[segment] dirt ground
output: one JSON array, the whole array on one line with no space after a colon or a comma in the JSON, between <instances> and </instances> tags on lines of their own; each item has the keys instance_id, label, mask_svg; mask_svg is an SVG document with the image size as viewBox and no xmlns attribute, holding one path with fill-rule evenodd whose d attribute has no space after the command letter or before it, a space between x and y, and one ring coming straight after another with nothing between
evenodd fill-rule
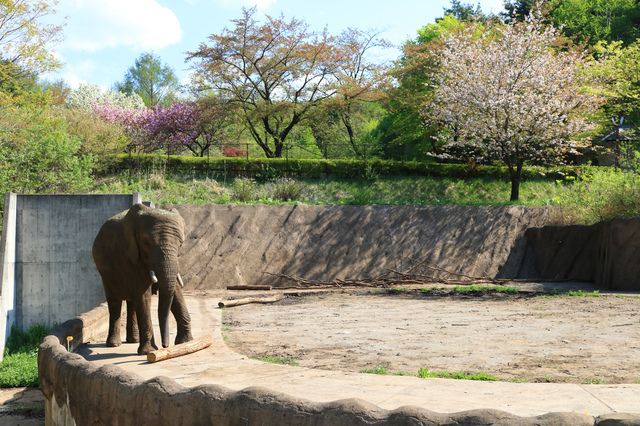
<instances>
[{"instance_id":1,"label":"dirt ground","mask_svg":"<svg viewBox=\"0 0 640 426\"><path fill-rule=\"evenodd\" d=\"M398 291L372 289L367 291L357 290L289 296L274 304L252 304L225 309L223 313L223 335L230 347L249 356L292 357L303 367L358 372L365 368L386 367L390 373L417 374L420 367L435 373L441 371L474 373L483 372L502 380L567 383L640 383L640 296L604 295L597 297L542 297L538 294L516 293L453 293L443 290L433 293L423 293L418 290Z\"/></svg>"}]
</instances>

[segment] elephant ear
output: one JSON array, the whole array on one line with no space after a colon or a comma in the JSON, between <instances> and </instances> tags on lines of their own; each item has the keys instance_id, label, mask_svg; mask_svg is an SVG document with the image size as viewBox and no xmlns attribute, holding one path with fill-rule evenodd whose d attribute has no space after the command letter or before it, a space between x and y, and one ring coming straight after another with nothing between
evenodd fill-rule
<instances>
[{"instance_id":1,"label":"elephant ear","mask_svg":"<svg viewBox=\"0 0 640 426\"><path fill-rule=\"evenodd\" d=\"M139 256L139 251L136 237L135 233L136 225L135 227L136 222L137 210L133 208L128 212L123 219L123 227L124 241L125 247L124 247L127 258L135 265L137 264Z\"/></svg>"}]
</instances>

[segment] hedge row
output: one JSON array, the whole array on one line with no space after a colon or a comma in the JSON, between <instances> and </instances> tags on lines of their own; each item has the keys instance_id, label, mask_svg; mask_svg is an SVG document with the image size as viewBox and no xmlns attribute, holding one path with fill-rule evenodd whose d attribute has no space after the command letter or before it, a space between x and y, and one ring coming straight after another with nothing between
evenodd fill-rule
<instances>
[{"instance_id":1,"label":"hedge row","mask_svg":"<svg viewBox=\"0 0 640 426\"><path fill-rule=\"evenodd\" d=\"M462 178L479 177L509 178L507 167L498 166L428 163L421 162L372 159L368 160L316 159L288 159L282 158L254 159L222 157L206 158L183 156L166 156L150 154L106 156L100 160L99 171L110 173L126 170L145 172L162 170L168 173L215 173L247 176L268 179L284 176L301 176L315 178L329 176L340 178L353 178L394 175L443 176ZM568 176L576 177L589 166L559 166L554 168L534 167L523 168L522 179L564 179Z\"/></svg>"}]
</instances>

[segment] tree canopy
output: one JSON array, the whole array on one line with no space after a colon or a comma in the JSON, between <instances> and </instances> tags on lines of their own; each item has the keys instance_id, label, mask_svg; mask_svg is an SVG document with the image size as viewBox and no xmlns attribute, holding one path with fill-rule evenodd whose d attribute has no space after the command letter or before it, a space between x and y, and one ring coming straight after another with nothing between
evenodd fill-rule
<instances>
[{"instance_id":1,"label":"tree canopy","mask_svg":"<svg viewBox=\"0 0 640 426\"><path fill-rule=\"evenodd\" d=\"M449 150L467 149L462 156L478 161L496 160L504 163L509 170L512 187L511 200L518 200L522 167L527 161L548 164L562 162L565 155L585 143L571 138L594 127L588 120L589 112L598 108L599 98L582 90L583 80L578 70L583 60L581 52L554 49L559 37L558 29L543 25L539 14L531 14L525 21L496 26L477 36L477 28L470 27L462 33L447 35L441 54L440 69L434 74L435 86L434 95L424 110L426 122L441 124L439 138L446 143ZM442 157L452 156L446 153Z\"/></svg>"},{"instance_id":2,"label":"tree canopy","mask_svg":"<svg viewBox=\"0 0 640 426\"><path fill-rule=\"evenodd\" d=\"M179 86L179 81L172 68L168 65L162 63L161 58L151 52L147 52L141 54L135 61L134 65L129 68L123 81L114 84L114 90L130 95L134 93L141 97L147 107L157 106L155 105L169 106L174 99Z\"/></svg>"},{"instance_id":3,"label":"tree canopy","mask_svg":"<svg viewBox=\"0 0 640 426\"><path fill-rule=\"evenodd\" d=\"M188 60L194 61L194 84L196 92L204 93L211 89L219 99L235 110L256 142L264 151L267 157L281 157L285 141L292 131L319 102L336 94L334 75L339 59L334 50L334 40L326 30L320 33L311 31L305 22L294 18L287 22L282 15L279 19L268 16L262 25L254 18L257 8L244 9L242 18L233 20L234 28L224 30L220 35L210 35L208 43L202 43L196 51L188 53Z\"/></svg>"}]
</instances>

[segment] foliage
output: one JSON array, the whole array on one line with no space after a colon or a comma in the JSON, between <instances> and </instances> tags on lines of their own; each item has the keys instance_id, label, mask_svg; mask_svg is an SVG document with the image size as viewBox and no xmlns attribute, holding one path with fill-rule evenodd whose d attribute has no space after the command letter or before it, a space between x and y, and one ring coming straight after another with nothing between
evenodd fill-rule
<instances>
[{"instance_id":1,"label":"foliage","mask_svg":"<svg viewBox=\"0 0 640 426\"><path fill-rule=\"evenodd\" d=\"M588 113L598 106L599 98L582 90L583 80L578 71L583 59L579 52L553 50L553 46L558 40L558 32L554 27L542 25L540 14L532 14L523 22L516 22L484 31L478 39L475 27L468 28L462 34L446 36L440 64L442 70L435 74L436 86L432 100L427 105L424 112L428 123L441 125L438 137L450 147L471 147L477 156L470 158L473 162L500 161L508 167L511 183L511 201L518 200L522 169L525 163L556 164L565 161L565 154L576 153L576 148L587 145L586 141L578 141L570 138L594 128L588 120ZM443 153L442 158L452 157L450 153Z\"/></svg>"},{"instance_id":2,"label":"foliage","mask_svg":"<svg viewBox=\"0 0 640 426\"><path fill-rule=\"evenodd\" d=\"M124 132L130 139L133 146L146 152L152 152L159 149L163 149L168 153L178 153L185 147L198 156L203 157L211 144L225 142L224 129L215 126L224 121L225 115L215 116L216 113L224 114L218 109L207 111L195 102L181 103L174 102L170 107L156 106L152 108L148 108L128 110L113 106L108 103L104 105L94 104L93 109L95 114L104 121L120 125Z\"/></svg>"},{"instance_id":3,"label":"foliage","mask_svg":"<svg viewBox=\"0 0 640 426\"><path fill-rule=\"evenodd\" d=\"M168 64L163 64L160 58L152 52L144 52L135 61L134 65L130 67L125 75L124 81L114 84L115 90L130 95L134 93L140 96L147 107L159 105L167 107L170 106L175 97L179 85L179 81L172 68Z\"/></svg>"},{"instance_id":4,"label":"foliage","mask_svg":"<svg viewBox=\"0 0 640 426\"><path fill-rule=\"evenodd\" d=\"M87 112L91 112L94 105L104 106L108 105L114 108L125 110L137 110L145 108L144 102L140 96L136 94L127 95L127 94L111 90L103 92L99 85L95 84L80 84L79 88L72 91L65 97L65 105L71 108L76 108Z\"/></svg>"},{"instance_id":5,"label":"foliage","mask_svg":"<svg viewBox=\"0 0 640 426\"><path fill-rule=\"evenodd\" d=\"M253 16L258 12L255 7L251 9L243 9L243 17L232 21L235 27L223 30L222 34L209 36L210 44L202 43L196 51L188 53L188 60L198 61L193 66L195 73L193 81L195 89L199 93L213 92L218 98L227 102L229 108L234 107L256 142L264 151L267 157L282 157L284 142L291 132L317 103L332 96L336 91L330 77L336 69L338 58L333 52L334 42L327 32L317 33L309 31L308 24L295 18L287 23L283 17L277 18L266 16L265 24L259 24Z\"/></svg>"},{"instance_id":6,"label":"foliage","mask_svg":"<svg viewBox=\"0 0 640 426\"><path fill-rule=\"evenodd\" d=\"M572 39L575 43L593 46L600 42L609 42L620 41L625 45L632 43L640 36L640 28L637 24L640 20L640 3L634 0L550 0L548 8L548 17L558 29L562 26L563 34Z\"/></svg>"},{"instance_id":7,"label":"foliage","mask_svg":"<svg viewBox=\"0 0 640 426\"><path fill-rule=\"evenodd\" d=\"M608 116L625 116L640 117L640 38L637 41L626 47L622 47L622 42L600 43L594 48L595 54L602 59L598 65L589 69L595 77L600 79L605 83L593 88L606 98L608 104L605 109Z\"/></svg>"},{"instance_id":8,"label":"foliage","mask_svg":"<svg viewBox=\"0 0 640 426\"><path fill-rule=\"evenodd\" d=\"M22 68L37 72L46 72L53 71L61 67L61 63L54 54L52 47L61 41L63 25L50 24L50 17L56 13L55 6L59 4L57 0L2 0L0 4L0 57L6 61L0 65L0 69L6 66L18 65Z\"/></svg>"},{"instance_id":9,"label":"foliage","mask_svg":"<svg viewBox=\"0 0 640 426\"><path fill-rule=\"evenodd\" d=\"M7 341L3 357L3 361L0 365L0 388L29 386L34 387L39 387L37 364L37 352L39 344L48 332L48 328L42 325L35 325L30 328L26 334L17 329L14 325Z\"/></svg>"},{"instance_id":10,"label":"foliage","mask_svg":"<svg viewBox=\"0 0 640 426\"><path fill-rule=\"evenodd\" d=\"M630 170L615 170L608 168L593 168L592 173L582 176L580 180L570 185L563 185L555 201L561 208L554 219L559 225L570 224L577 224L590 225L600 221L619 217L632 218L640 215L640 175Z\"/></svg>"},{"instance_id":11,"label":"foliage","mask_svg":"<svg viewBox=\"0 0 640 426\"><path fill-rule=\"evenodd\" d=\"M129 169L147 171L163 168L172 173L203 173L218 172L228 174L253 175L265 180L288 175L303 176L313 178L328 176L340 178L372 178L378 176L438 176L452 179L484 177L502 179L508 176L508 169L503 166L431 163L374 159L370 160L346 160L263 158L228 157L208 158L138 154L132 157L128 155L106 156L100 159L111 164L111 170L125 170ZM535 166L523 167L522 179L546 179L555 180L590 172L593 168L589 166L561 166L550 168Z\"/></svg>"},{"instance_id":12,"label":"foliage","mask_svg":"<svg viewBox=\"0 0 640 426\"><path fill-rule=\"evenodd\" d=\"M124 153L129 140L124 133L118 124L113 123L102 120L92 113L81 109L64 107L53 109L54 114L58 115L63 118L67 124L66 129L68 134L78 138L81 142L79 153L80 155L91 154L101 157L105 155Z\"/></svg>"},{"instance_id":13,"label":"foliage","mask_svg":"<svg viewBox=\"0 0 640 426\"><path fill-rule=\"evenodd\" d=\"M339 52L338 57L338 66L334 73L337 87L337 92L331 103L333 109L340 118L347 132L349 142L357 152L355 120L362 120L361 115L364 103L380 99L383 95L381 88L386 84L388 79L387 66L374 59L374 55L379 55L382 50L390 48L392 44L381 37L381 31L372 29L365 31L353 28L349 28L340 34L336 41L336 48Z\"/></svg>"},{"instance_id":14,"label":"foliage","mask_svg":"<svg viewBox=\"0 0 640 426\"><path fill-rule=\"evenodd\" d=\"M447 15L435 23L427 25L418 30L416 38L403 44L401 57L390 72L396 83L386 88L387 92L386 107L390 114L380 122L381 143L388 158L400 159L396 153L396 145L405 145L405 155L412 160L427 160L426 152L440 153L440 144L433 136L437 130L437 125L425 125L423 116L419 113L431 96L435 86L434 76L440 68L440 51L442 47L442 40L446 35L459 33L469 26L477 27L477 24L461 22L451 15Z\"/></svg>"},{"instance_id":15,"label":"foliage","mask_svg":"<svg viewBox=\"0 0 640 426\"><path fill-rule=\"evenodd\" d=\"M73 191L82 191L90 185L93 160L91 156L77 157L81 142L67 133L65 120L54 117L45 110L33 107L23 107L18 109L4 108L0 110L0 192L41 193L49 193Z\"/></svg>"},{"instance_id":16,"label":"foliage","mask_svg":"<svg viewBox=\"0 0 640 426\"><path fill-rule=\"evenodd\" d=\"M486 22L489 17L483 13L479 1L475 8L472 3L464 4L459 1L461 0L451 0L449 8L443 8L445 17L448 16L452 16L461 21L474 21L483 23ZM436 21L438 21L443 18L437 18Z\"/></svg>"}]
</instances>

